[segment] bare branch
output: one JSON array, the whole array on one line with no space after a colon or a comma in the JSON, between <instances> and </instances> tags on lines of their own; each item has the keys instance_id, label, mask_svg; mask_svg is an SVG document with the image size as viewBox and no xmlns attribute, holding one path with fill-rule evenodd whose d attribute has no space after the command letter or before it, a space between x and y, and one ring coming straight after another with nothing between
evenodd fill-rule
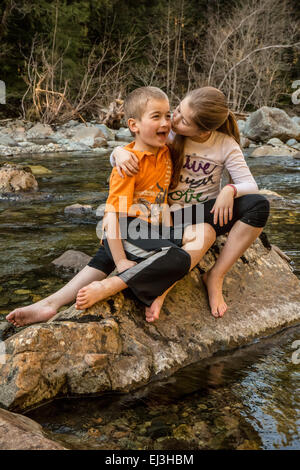
<instances>
[{"instance_id":1,"label":"bare branch","mask_svg":"<svg viewBox=\"0 0 300 470\"><path fill-rule=\"evenodd\" d=\"M300 46L300 42L296 43L287 45L274 45L266 46L259 48L256 49L252 51L246 56L237 63L232 66L228 72L227 72L222 81L219 85L219 88L222 88L224 82L230 73L235 69L242 63L249 59L252 55L258 52L269 49L288 48L296 47Z\"/></svg>"}]
</instances>

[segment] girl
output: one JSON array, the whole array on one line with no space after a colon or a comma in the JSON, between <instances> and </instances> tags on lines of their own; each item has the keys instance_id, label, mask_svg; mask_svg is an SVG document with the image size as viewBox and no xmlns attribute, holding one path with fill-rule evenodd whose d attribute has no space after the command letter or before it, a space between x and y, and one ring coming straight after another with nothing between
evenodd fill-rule
<instances>
[{"instance_id":1,"label":"girl","mask_svg":"<svg viewBox=\"0 0 300 470\"><path fill-rule=\"evenodd\" d=\"M226 243L215 264L202 278L207 289L211 312L214 317L222 317L227 309L222 292L223 281L226 274L237 260L261 233L269 215L269 204L266 198L258 194L258 188L241 152L239 131L234 115L228 108L224 94L218 89L211 87L204 87L190 92L181 102L174 112L172 120L172 131L170 137L170 142L173 164L173 174L169 199L169 205L176 205L177 210L173 212L174 222L177 216L191 216L193 224L204 223L204 237L206 232L210 236L213 229L215 237L229 232ZM130 176L138 171L137 158L118 146L113 153L119 173L123 170ZM167 291L153 303L146 314L149 322L157 319ZM222 173L224 169L228 170L233 184L229 184L220 189ZM204 220L197 219L197 204L203 204ZM204 253L199 254L199 261Z\"/></svg>"}]
</instances>

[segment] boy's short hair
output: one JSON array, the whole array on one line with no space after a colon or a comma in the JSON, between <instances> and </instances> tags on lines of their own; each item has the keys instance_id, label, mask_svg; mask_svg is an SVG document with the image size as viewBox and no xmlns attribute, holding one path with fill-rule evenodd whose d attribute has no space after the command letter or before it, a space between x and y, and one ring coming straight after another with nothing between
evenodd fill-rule
<instances>
[{"instance_id":1,"label":"boy's short hair","mask_svg":"<svg viewBox=\"0 0 300 470\"><path fill-rule=\"evenodd\" d=\"M156 87L150 86L144 86L146 87L141 87L134 90L125 98L124 103L124 107L125 119L127 120L131 118L136 119L141 119L145 111L146 106L150 98L151 99L163 100L168 100L168 96L160 89Z\"/></svg>"}]
</instances>

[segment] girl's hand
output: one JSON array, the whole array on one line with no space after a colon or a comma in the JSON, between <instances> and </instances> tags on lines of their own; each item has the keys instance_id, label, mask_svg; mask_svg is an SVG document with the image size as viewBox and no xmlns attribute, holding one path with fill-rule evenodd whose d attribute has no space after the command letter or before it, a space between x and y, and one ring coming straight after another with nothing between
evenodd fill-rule
<instances>
[{"instance_id":1,"label":"girl's hand","mask_svg":"<svg viewBox=\"0 0 300 470\"><path fill-rule=\"evenodd\" d=\"M214 214L213 224L217 224L219 218L219 224L222 228L224 222L225 226L228 222L228 221L232 220L233 213L234 195L234 189L230 186L225 186L221 191L218 196L213 207L210 212Z\"/></svg>"},{"instance_id":2,"label":"girl's hand","mask_svg":"<svg viewBox=\"0 0 300 470\"><path fill-rule=\"evenodd\" d=\"M133 154L121 147L116 147L113 152L113 155L115 159L116 163L116 168L119 174L122 178L124 177L122 171L123 170L125 174L129 176L133 176L134 174L138 173L139 169L139 161L137 157Z\"/></svg>"}]
</instances>

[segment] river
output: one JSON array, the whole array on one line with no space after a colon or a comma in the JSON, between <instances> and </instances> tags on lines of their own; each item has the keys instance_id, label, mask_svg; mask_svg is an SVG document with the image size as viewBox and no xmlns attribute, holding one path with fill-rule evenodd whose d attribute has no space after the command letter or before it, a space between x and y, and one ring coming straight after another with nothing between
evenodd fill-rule
<instances>
[{"instance_id":1,"label":"river","mask_svg":"<svg viewBox=\"0 0 300 470\"><path fill-rule=\"evenodd\" d=\"M293 361L293 342L300 339L300 326L296 326L222 356L215 357L182 370L167 380L154 383L129 395L107 395L95 398L58 400L26 413L40 423L52 436L70 448L85 449L300 449L299 383L300 365ZM90 204L95 208L105 200L108 187L107 183L110 167L107 154L55 154L29 155L11 158L12 162L44 166L52 172L38 177L40 193L32 199L22 200L0 199L0 279L0 322L16 306L27 305L51 293L63 285L70 276L56 273L51 261L70 248L94 255L98 242L95 230L95 220L91 215L84 218L69 218L64 213L64 207L73 203ZM279 193L284 198L274 200L269 221L265 230L271 243L275 244L291 258L291 264L296 275L300 274L299 223L299 173L300 161L289 157L246 158L259 187ZM0 162L9 160L0 157Z\"/></svg>"}]
</instances>

